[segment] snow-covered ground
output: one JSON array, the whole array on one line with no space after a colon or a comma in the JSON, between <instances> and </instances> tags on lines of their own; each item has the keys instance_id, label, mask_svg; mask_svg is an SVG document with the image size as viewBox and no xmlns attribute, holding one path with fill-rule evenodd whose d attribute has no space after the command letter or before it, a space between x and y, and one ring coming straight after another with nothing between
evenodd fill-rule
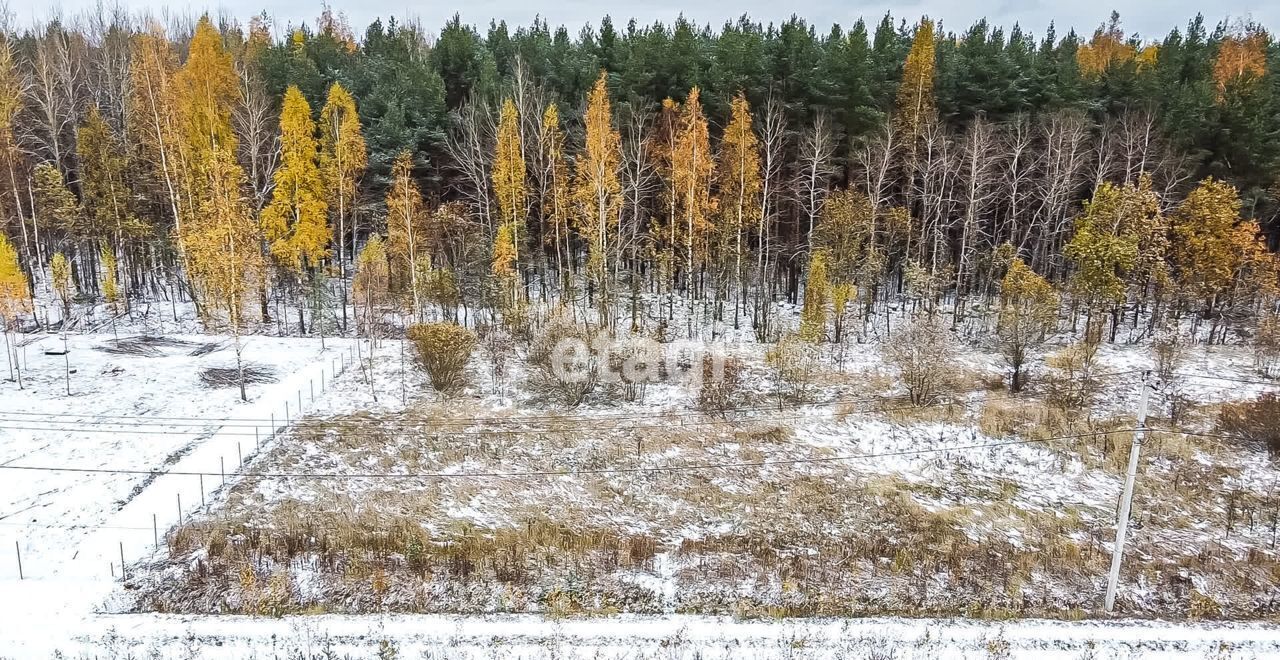
<instances>
[{"instance_id":1,"label":"snow-covered ground","mask_svg":"<svg viewBox=\"0 0 1280 660\"><path fill-rule=\"evenodd\" d=\"M1031 620L1001 623L947 619L864 618L860 619L748 620L680 615L653 617L623 615L609 618L552 619L536 616L323 616L274 619L235 617L183 617L152 615L97 616L84 623L60 624L54 634L10 637L8 644L0 643L0 657L187 658L217 659L282 658L313 660L336 658L421 658L435 660L842 660L1024 659L1039 660L1245 660L1277 657L1280 652L1280 629L1268 624L1180 624L1144 621L1066 622Z\"/></svg>"},{"instance_id":2,"label":"snow-covered ground","mask_svg":"<svg viewBox=\"0 0 1280 660\"><path fill-rule=\"evenodd\" d=\"M273 440L271 417L282 430L299 412L298 392L304 412L312 407L311 386L319 396L350 363L351 341L309 339L250 337L243 342L245 362L272 373L275 382L248 386L248 401L241 401L236 386L206 388L199 378L205 367L235 367L232 339L213 336L171 336L147 346L141 355L112 352L114 334L81 335L34 335L21 341L22 389L14 382L0 383L0 543L5 550L0 565L0 629L16 622L57 624L86 615L101 605L118 585L122 554L126 564L154 555L156 538L182 519L193 517L221 484L221 473L232 473ZM66 355L45 354L66 349Z\"/></svg>"},{"instance_id":3,"label":"snow-covered ground","mask_svg":"<svg viewBox=\"0 0 1280 660\"><path fill-rule=\"evenodd\" d=\"M482 351L472 364L472 385L457 399L445 400L427 389L425 377L394 339L378 345L372 384L352 362L369 351L367 342L256 336L245 338L245 362L272 371L278 382L251 385L245 403L234 386L207 388L199 380L204 368L235 366L229 337L170 335L140 355L109 352L112 332L67 336L68 357L44 353L64 346L59 335L32 335L22 348L24 389L0 382L0 466L37 469L0 469L0 656L194 657L266 657L377 654L383 639L409 657L799 658L960 657L1110 658L1273 657L1280 653L1280 630L1265 624L985 622L892 618L771 620L629 615L564 619L537 615L392 617L323 615L278 619L119 613L135 605L119 578L121 556L148 589L172 574L164 536L176 523L232 519L270 525L281 505L388 502L396 515L420 514L424 528L447 538L462 526L481 529L516 528L534 511L563 515L588 526L657 538L657 555L624 576L629 586L653 591L660 611L680 606L675 589L697 582L695 553L678 566L674 550L682 541L754 533L861 529L867 507L898 506L902 497L929 515L946 517L983 547L1009 547L1034 556L1045 539L1025 538L1013 523L1026 516L1063 517L1078 546L1105 552L1121 478L1111 447L1077 449L1065 442L986 448L1004 437L979 431L984 401L1002 398L999 392L974 394L969 409L936 418L864 415L856 403L771 411L759 344L729 347L748 362L756 412L727 425L690 414L691 397L678 386L656 385L639 401L599 401L567 414L528 399L521 362L512 358L502 383L495 381ZM1198 576L1189 563L1208 548L1210 565L1259 559L1259 571L1276 563L1267 509L1228 530L1227 499L1242 496L1262 502L1274 493L1278 474L1264 456L1187 441L1171 449L1154 442L1144 461L1144 478L1162 487L1139 490L1133 560L1145 567L1122 596L1158 607L1168 584L1150 581L1163 573ZM460 487L438 483L423 490L433 501L423 509L386 497L413 484L385 486L374 480L327 483L234 476L243 461L251 472L515 471L599 466L666 467L709 461L767 464L718 476L683 476L663 482L605 474L588 480L528 480ZM1200 403L1246 399L1272 387L1251 376L1248 353L1237 348L1193 349L1179 390ZM848 401L895 391L874 345L853 345L817 385L818 399ZM1151 367L1150 353L1140 347L1104 347L1103 371L1119 373L1097 403L1099 421L1131 414L1139 391L1132 372ZM307 414L364 432L387 423L390 430L375 449L343 443L341 433L270 432L297 420L299 407ZM993 355L971 348L958 357L969 372L990 375L1000 370ZM1197 481L1186 502L1160 502L1178 491L1163 485L1178 478ZM786 594L788 586L751 574L763 594ZM1193 579L1193 589L1214 594L1225 586ZM839 484L835 491L793 491L816 483ZM784 442L759 434L781 424ZM1099 575L1089 574L1086 589L1099 588ZM1275 593L1257 593L1263 610ZM876 454L847 463L834 457Z\"/></svg>"}]
</instances>

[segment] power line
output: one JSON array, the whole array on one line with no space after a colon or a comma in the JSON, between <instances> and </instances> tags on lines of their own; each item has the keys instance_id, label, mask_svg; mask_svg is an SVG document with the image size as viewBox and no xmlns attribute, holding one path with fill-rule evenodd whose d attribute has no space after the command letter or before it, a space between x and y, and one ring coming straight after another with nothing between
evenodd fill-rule
<instances>
[{"instance_id":1,"label":"power line","mask_svg":"<svg viewBox=\"0 0 1280 660\"><path fill-rule=\"evenodd\" d=\"M709 463L685 465L619 468L600 468L577 470L542 470L499 472L368 473L290 473L244 472L235 475L244 478L338 480L377 479L397 480L412 479L492 479L646 473L663 473L824 463L906 456L1043 443L1062 440L1071 440L1131 432L1135 429L1114 429L1110 430L1041 438L1031 438L996 442L867 454L725 463ZM0 467L7 470L171 476L222 476L220 472L140 470L136 469L86 468L51 466L35 466L6 464Z\"/></svg>"}]
</instances>

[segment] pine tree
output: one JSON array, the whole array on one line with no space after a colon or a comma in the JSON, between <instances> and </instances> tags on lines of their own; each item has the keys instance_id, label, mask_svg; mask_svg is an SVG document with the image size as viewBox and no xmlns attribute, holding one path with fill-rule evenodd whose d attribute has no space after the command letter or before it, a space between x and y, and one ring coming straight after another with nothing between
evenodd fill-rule
<instances>
[{"instance_id":1,"label":"pine tree","mask_svg":"<svg viewBox=\"0 0 1280 660\"><path fill-rule=\"evenodd\" d=\"M587 271L593 286L601 326L612 325L611 302L608 283L609 262L615 249L613 245L621 202L621 188L618 176L620 161L620 135L614 128L607 86L607 75L603 71L588 96L585 117L585 136L583 150L577 161L573 196L576 208L574 216L576 229L588 244Z\"/></svg>"}]
</instances>

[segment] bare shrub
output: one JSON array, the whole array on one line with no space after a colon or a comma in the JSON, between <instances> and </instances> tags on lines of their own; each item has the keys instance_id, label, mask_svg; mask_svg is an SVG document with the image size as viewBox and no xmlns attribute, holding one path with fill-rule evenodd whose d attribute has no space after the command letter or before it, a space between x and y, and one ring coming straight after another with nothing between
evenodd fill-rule
<instances>
[{"instance_id":1,"label":"bare shrub","mask_svg":"<svg viewBox=\"0 0 1280 660\"><path fill-rule=\"evenodd\" d=\"M949 387L956 368L953 357L956 347L944 323L937 317L918 318L898 333L883 346L883 354L885 361L896 369L900 380L907 391L910 402L915 406L929 405L937 401L941 394Z\"/></svg>"},{"instance_id":2,"label":"bare shrub","mask_svg":"<svg viewBox=\"0 0 1280 660\"><path fill-rule=\"evenodd\" d=\"M407 335L416 348L419 360L429 375L433 388L440 392L454 392L465 383L465 369L477 341L476 335L468 329L453 323L427 323L413 325L408 328Z\"/></svg>"},{"instance_id":3,"label":"bare shrub","mask_svg":"<svg viewBox=\"0 0 1280 660\"><path fill-rule=\"evenodd\" d=\"M616 343L610 356L611 362L611 370L618 375L622 399L629 402L643 401L649 384L662 370L661 358L653 349L653 344L640 335L633 334L625 337Z\"/></svg>"},{"instance_id":4,"label":"bare shrub","mask_svg":"<svg viewBox=\"0 0 1280 660\"><path fill-rule=\"evenodd\" d=\"M1174 382L1178 370L1185 364L1188 345L1186 339L1179 334L1176 329L1169 328L1158 333L1152 343L1152 348L1155 358L1156 372L1162 382L1167 383Z\"/></svg>"},{"instance_id":5,"label":"bare shrub","mask_svg":"<svg viewBox=\"0 0 1280 660\"><path fill-rule=\"evenodd\" d=\"M1264 376L1271 377L1280 361L1280 318L1275 315L1270 315L1259 324L1254 343L1255 366Z\"/></svg>"},{"instance_id":6,"label":"bare shrub","mask_svg":"<svg viewBox=\"0 0 1280 660\"><path fill-rule=\"evenodd\" d=\"M552 316L531 341L527 360L531 370L529 383L532 390L568 407L577 407L586 401L599 388L603 366L599 357L591 348L594 333L577 325L570 317L561 313Z\"/></svg>"},{"instance_id":7,"label":"bare shrub","mask_svg":"<svg viewBox=\"0 0 1280 660\"><path fill-rule=\"evenodd\" d=\"M788 334L781 338L777 344L766 352L765 359L767 365L771 368L775 383L775 392L780 401L802 402L811 398L818 365L817 347L795 334Z\"/></svg>"},{"instance_id":8,"label":"bare shrub","mask_svg":"<svg viewBox=\"0 0 1280 660\"><path fill-rule=\"evenodd\" d=\"M1264 447L1275 456L1280 456L1280 397L1276 393L1268 392L1251 401L1224 404L1219 416L1218 428L1223 432L1240 438L1249 443Z\"/></svg>"},{"instance_id":9,"label":"bare shrub","mask_svg":"<svg viewBox=\"0 0 1280 660\"><path fill-rule=\"evenodd\" d=\"M702 377L697 399L698 408L704 412L723 414L739 405L745 398L742 388L746 367L741 359L734 357L724 357L722 369L716 369L716 359L710 355L704 355L702 359Z\"/></svg>"},{"instance_id":10,"label":"bare shrub","mask_svg":"<svg viewBox=\"0 0 1280 660\"><path fill-rule=\"evenodd\" d=\"M511 334L503 328L494 326L488 329L480 343L484 346L489 365L489 369L495 393L500 393L504 391L509 373L510 360L515 356L515 342Z\"/></svg>"}]
</instances>

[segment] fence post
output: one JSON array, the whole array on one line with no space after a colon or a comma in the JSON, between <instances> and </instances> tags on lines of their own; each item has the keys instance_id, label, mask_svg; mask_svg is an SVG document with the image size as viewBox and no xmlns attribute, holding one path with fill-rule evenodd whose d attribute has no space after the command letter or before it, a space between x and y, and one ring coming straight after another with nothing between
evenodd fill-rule
<instances>
[{"instance_id":1,"label":"fence post","mask_svg":"<svg viewBox=\"0 0 1280 660\"><path fill-rule=\"evenodd\" d=\"M259 430L257 426L254 427L255 439L255 453L259 451L260 447Z\"/></svg>"},{"instance_id":2,"label":"fence post","mask_svg":"<svg viewBox=\"0 0 1280 660\"><path fill-rule=\"evenodd\" d=\"M225 485L225 462L224 457L220 456L220 485Z\"/></svg>"},{"instance_id":3,"label":"fence post","mask_svg":"<svg viewBox=\"0 0 1280 660\"><path fill-rule=\"evenodd\" d=\"M121 564L121 581L123 582L127 579L127 575L123 551L123 543L120 541L119 545Z\"/></svg>"},{"instance_id":4,"label":"fence post","mask_svg":"<svg viewBox=\"0 0 1280 660\"><path fill-rule=\"evenodd\" d=\"M15 540L15 551L17 559L18 572L20 581L24 579L24 575L21 557L19 541Z\"/></svg>"},{"instance_id":5,"label":"fence post","mask_svg":"<svg viewBox=\"0 0 1280 660\"><path fill-rule=\"evenodd\" d=\"M310 400L313 404L315 398L314 383L314 379L309 379L310 391Z\"/></svg>"},{"instance_id":6,"label":"fence post","mask_svg":"<svg viewBox=\"0 0 1280 660\"><path fill-rule=\"evenodd\" d=\"M238 467L243 466L243 458L241 446L241 442L237 440L237 449Z\"/></svg>"},{"instance_id":7,"label":"fence post","mask_svg":"<svg viewBox=\"0 0 1280 660\"><path fill-rule=\"evenodd\" d=\"M178 518L178 522L180 525L183 518L181 502L180 492L176 494L177 500Z\"/></svg>"},{"instance_id":8,"label":"fence post","mask_svg":"<svg viewBox=\"0 0 1280 660\"><path fill-rule=\"evenodd\" d=\"M157 550L159 550L158 535L158 523L156 514L153 513L153 540Z\"/></svg>"},{"instance_id":9,"label":"fence post","mask_svg":"<svg viewBox=\"0 0 1280 660\"><path fill-rule=\"evenodd\" d=\"M295 392L297 393L298 409L299 414L301 414L303 407L300 388Z\"/></svg>"},{"instance_id":10,"label":"fence post","mask_svg":"<svg viewBox=\"0 0 1280 660\"><path fill-rule=\"evenodd\" d=\"M285 403L285 410L286 426L290 425L289 403L287 400Z\"/></svg>"},{"instance_id":11,"label":"fence post","mask_svg":"<svg viewBox=\"0 0 1280 660\"><path fill-rule=\"evenodd\" d=\"M205 508L206 504L205 499L205 493L203 483L203 472L198 475L199 482L199 486L201 498L201 509Z\"/></svg>"}]
</instances>

